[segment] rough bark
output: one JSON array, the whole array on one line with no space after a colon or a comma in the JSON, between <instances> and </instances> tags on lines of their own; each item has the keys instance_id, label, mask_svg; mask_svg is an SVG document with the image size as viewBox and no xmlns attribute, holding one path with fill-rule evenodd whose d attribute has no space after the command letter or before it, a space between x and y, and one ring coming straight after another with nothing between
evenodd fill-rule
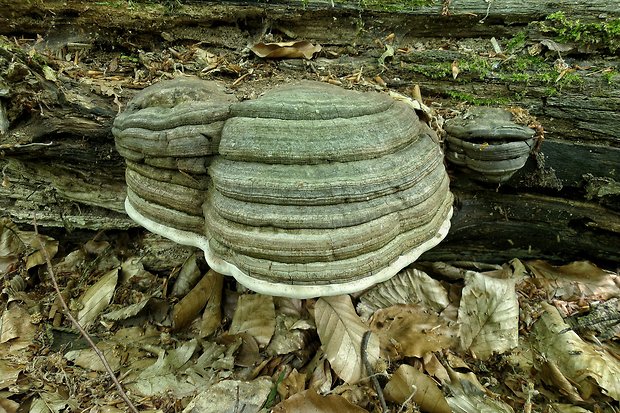
<instances>
[{"instance_id":1,"label":"rough bark","mask_svg":"<svg viewBox=\"0 0 620 413\"><path fill-rule=\"evenodd\" d=\"M450 237L429 255L434 259L474 259L500 261L514 256L597 259L608 263L620 261L620 183L620 83L614 75L620 34L573 43L558 38L546 16L558 11L557 1L521 1L485 2L476 0L432 2L427 6L374 6L368 2L316 1L184 3L171 2L167 5L119 2L97 3L72 1L0 2L0 59L0 166L4 183L0 188L0 210L18 222L31 223L34 211L41 226L99 230L135 227L123 211L124 187L123 162L115 150L110 130L112 120L134 91L178 71L224 81L240 98L250 97L279 82L300 78L327 78L355 88L387 88L407 93L415 83L440 112L449 116L450 109L473 103L524 107L537 117L547 134L540 154L507 183L498 188L474 184L453 170L453 188L459 201ZM264 39L283 40L300 39L322 44L324 50L312 60L265 61L251 54L246 47ZM620 13L611 1L562 1L561 10L573 21L596 24L618 20ZM571 46L560 50L544 39ZM500 50L494 50L491 38L495 38Z\"/></svg>"}]
</instances>

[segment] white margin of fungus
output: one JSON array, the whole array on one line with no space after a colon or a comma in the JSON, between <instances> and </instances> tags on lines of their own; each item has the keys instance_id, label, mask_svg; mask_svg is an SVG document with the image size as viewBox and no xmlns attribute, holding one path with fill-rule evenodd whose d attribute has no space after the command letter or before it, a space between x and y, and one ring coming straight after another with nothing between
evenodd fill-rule
<instances>
[{"instance_id":1,"label":"white margin of fungus","mask_svg":"<svg viewBox=\"0 0 620 413\"><path fill-rule=\"evenodd\" d=\"M372 276L348 282L331 284L311 285L288 284L256 279L248 275L232 264L215 255L209 245L208 238L192 232L171 228L149 219L142 215L131 205L130 200L125 199L125 209L130 218L148 230L180 244L197 247L203 250L206 261L213 270L224 275L232 276L241 284L251 290L262 294L295 298L308 298L349 294L363 290L388 279L413 262L423 253L440 243L447 235L451 224L450 220L453 213L453 208L451 208L445 220L437 232L435 236L405 254L401 255L387 267Z\"/></svg>"}]
</instances>

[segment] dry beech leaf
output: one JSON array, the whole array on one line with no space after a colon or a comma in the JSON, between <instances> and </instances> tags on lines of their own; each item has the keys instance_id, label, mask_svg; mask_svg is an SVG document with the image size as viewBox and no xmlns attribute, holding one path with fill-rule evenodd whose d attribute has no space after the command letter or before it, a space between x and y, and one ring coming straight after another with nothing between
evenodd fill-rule
<instances>
[{"instance_id":1,"label":"dry beech leaf","mask_svg":"<svg viewBox=\"0 0 620 413\"><path fill-rule=\"evenodd\" d=\"M561 266L554 266L542 260L535 260L526 262L527 267L536 277L538 282L549 294L567 301L578 300L585 298L589 300L607 300L611 298L620 296L620 279L617 274L601 269L592 263L587 261L579 261Z\"/></svg>"},{"instance_id":2,"label":"dry beech leaf","mask_svg":"<svg viewBox=\"0 0 620 413\"><path fill-rule=\"evenodd\" d=\"M263 376L248 382L233 380L223 380L213 385L205 386L205 389L195 397L183 411L185 413L214 412L235 412L252 413L262 411L261 407L265 402L270 392L273 385L271 379Z\"/></svg>"},{"instance_id":3,"label":"dry beech leaf","mask_svg":"<svg viewBox=\"0 0 620 413\"><path fill-rule=\"evenodd\" d=\"M378 309L392 306L398 304L409 304L420 303L421 306L439 313L449 305L449 301L447 292L440 282L430 277L422 271L415 269L407 269L402 271L387 281L379 284L363 294L360 299L357 309L363 319L367 319Z\"/></svg>"},{"instance_id":4,"label":"dry beech leaf","mask_svg":"<svg viewBox=\"0 0 620 413\"><path fill-rule=\"evenodd\" d=\"M310 389L294 395L275 406L271 412L275 413L362 413L368 411L349 402L343 397L336 395L321 396L311 389Z\"/></svg>"},{"instance_id":5,"label":"dry beech leaf","mask_svg":"<svg viewBox=\"0 0 620 413\"><path fill-rule=\"evenodd\" d=\"M385 387L384 392L386 399L401 405L405 403L409 398L419 406L422 411L437 413L451 413L451 409L446 401L442 392L434 381L429 377L417 369L409 365L404 364L399 367Z\"/></svg>"},{"instance_id":6,"label":"dry beech leaf","mask_svg":"<svg viewBox=\"0 0 620 413\"><path fill-rule=\"evenodd\" d=\"M321 52L322 48L320 45L315 45L307 41L294 41L290 42L270 43L263 43L261 42L254 45L250 48L256 55L262 58L300 58L311 59L315 53Z\"/></svg>"},{"instance_id":7,"label":"dry beech leaf","mask_svg":"<svg viewBox=\"0 0 620 413\"><path fill-rule=\"evenodd\" d=\"M293 369L285 379L277 385L277 391L279 395L281 400L285 400L293 395L301 392L305 390L307 386L305 386L307 377L306 373L301 373L296 370L298 369Z\"/></svg>"},{"instance_id":8,"label":"dry beech leaf","mask_svg":"<svg viewBox=\"0 0 620 413\"><path fill-rule=\"evenodd\" d=\"M120 267L113 269L101 277L96 283L86 290L80 299L81 308L78 313L78 322L84 327L90 325L97 317L110 303L114 293L117 284Z\"/></svg>"},{"instance_id":9,"label":"dry beech leaf","mask_svg":"<svg viewBox=\"0 0 620 413\"><path fill-rule=\"evenodd\" d=\"M209 270L184 298L175 305L172 312L173 329L178 330L183 328L191 323L195 319L205 306L217 288L218 280L217 274L213 270Z\"/></svg>"},{"instance_id":10,"label":"dry beech leaf","mask_svg":"<svg viewBox=\"0 0 620 413\"><path fill-rule=\"evenodd\" d=\"M185 261L180 269L176 280L171 291L170 296L175 297L183 297L198 283L201 277L201 272L198 266L196 252L192 252Z\"/></svg>"},{"instance_id":11,"label":"dry beech leaf","mask_svg":"<svg viewBox=\"0 0 620 413\"><path fill-rule=\"evenodd\" d=\"M459 65L457 60L456 60L452 62L451 66L451 70L453 78L454 79L456 79L458 76L460 72Z\"/></svg>"},{"instance_id":12,"label":"dry beech leaf","mask_svg":"<svg viewBox=\"0 0 620 413\"><path fill-rule=\"evenodd\" d=\"M222 297L224 276L214 271L211 275L212 280L208 294L209 295L205 309L204 309L199 329L201 337L206 337L212 334L220 327L222 320Z\"/></svg>"},{"instance_id":13,"label":"dry beech leaf","mask_svg":"<svg viewBox=\"0 0 620 413\"><path fill-rule=\"evenodd\" d=\"M320 359L315 368L311 369L312 372L308 383L308 387L322 394L324 394L330 391L333 383L334 379L332 375L332 371L327 360Z\"/></svg>"},{"instance_id":14,"label":"dry beech leaf","mask_svg":"<svg viewBox=\"0 0 620 413\"><path fill-rule=\"evenodd\" d=\"M317 300L315 307L315 321L319 337L326 356L337 375L347 383L355 383L365 376L365 370L362 363L361 352L361 346L363 335L369 329L359 318L352 304L350 296L346 295L323 297ZM371 366L375 364L379 356L380 349L379 338L372 333L366 349L368 362Z\"/></svg>"},{"instance_id":15,"label":"dry beech leaf","mask_svg":"<svg viewBox=\"0 0 620 413\"><path fill-rule=\"evenodd\" d=\"M565 323L557 309L548 303L542 302L542 307L545 312L534 324L532 337L535 349L544 354L546 359L559 369L559 373L575 386L584 400L598 393L600 387L601 392L615 399L620 401L620 362L617 358L602 350L602 347L585 342L573 331L569 330L569 326Z\"/></svg>"},{"instance_id":16,"label":"dry beech leaf","mask_svg":"<svg viewBox=\"0 0 620 413\"><path fill-rule=\"evenodd\" d=\"M389 349L389 343L398 342L397 354L390 354L390 358L415 357L422 357L431 352L438 351L452 347L456 344L456 338L452 328L448 327L446 320L439 316L427 311L418 305L412 304L408 305L398 305L377 311L374 315L371 322L371 329L376 332L381 339L382 348Z\"/></svg>"},{"instance_id":17,"label":"dry beech leaf","mask_svg":"<svg viewBox=\"0 0 620 413\"><path fill-rule=\"evenodd\" d=\"M459 334L462 350L470 349L479 357L484 360L489 358L493 353L502 353L517 346L518 338L519 304L516 296L514 279L495 279L473 271L467 271L465 278L465 283L458 312Z\"/></svg>"},{"instance_id":18,"label":"dry beech leaf","mask_svg":"<svg viewBox=\"0 0 620 413\"><path fill-rule=\"evenodd\" d=\"M39 265L45 264L46 260L45 256L40 249L40 245L38 241L33 241L32 246L37 250L31 254L27 257L26 264L26 269L29 269ZM50 259L54 257L58 251L59 242L48 236L38 235L42 245Z\"/></svg>"},{"instance_id":19,"label":"dry beech leaf","mask_svg":"<svg viewBox=\"0 0 620 413\"><path fill-rule=\"evenodd\" d=\"M5 413L16 413L20 407L19 403L16 402L9 399L2 398L1 400L0 398L0 412Z\"/></svg>"},{"instance_id":20,"label":"dry beech leaf","mask_svg":"<svg viewBox=\"0 0 620 413\"><path fill-rule=\"evenodd\" d=\"M443 385L447 387L451 396L445 398L453 412L464 413L514 413L514 410L508 405L500 400L500 396L491 392L480 383L473 372L464 373L456 371L448 365L446 367L450 377L449 383L444 382Z\"/></svg>"},{"instance_id":21,"label":"dry beech leaf","mask_svg":"<svg viewBox=\"0 0 620 413\"><path fill-rule=\"evenodd\" d=\"M63 355L67 360L71 361L76 365L89 370L94 371L105 372L106 370L101 360L91 347L83 349L69 351ZM126 352L122 352L117 346L119 344L111 341L105 341L97 344L98 349L103 353L109 365L113 371L118 371L121 365L121 357L127 358Z\"/></svg>"},{"instance_id":22,"label":"dry beech leaf","mask_svg":"<svg viewBox=\"0 0 620 413\"><path fill-rule=\"evenodd\" d=\"M257 294L247 294L239 297L236 310L233 317L229 332L231 334L247 333L252 336L261 347L265 347L269 342L274 334L276 321L275 318L275 308L272 296Z\"/></svg>"}]
</instances>

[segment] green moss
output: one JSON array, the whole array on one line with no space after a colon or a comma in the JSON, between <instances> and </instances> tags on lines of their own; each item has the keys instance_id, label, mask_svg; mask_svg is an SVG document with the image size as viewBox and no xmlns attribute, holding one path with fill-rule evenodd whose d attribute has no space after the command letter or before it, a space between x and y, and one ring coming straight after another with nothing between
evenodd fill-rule
<instances>
[{"instance_id":1,"label":"green moss","mask_svg":"<svg viewBox=\"0 0 620 413\"><path fill-rule=\"evenodd\" d=\"M507 51L511 53L520 50L524 48L526 43L526 33L523 31L521 31L518 33L506 43L506 47Z\"/></svg>"},{"instance_id":2,"label":"green moss","mask_svg":"<svg viewBox=\"0 0 620 413\"><path fill-rule=\"evenodd\" d=\"M493 62L490 58L486 57L477 56L473 56L466 59L464 59L458 62L458 66L460 73L469 74L474 77L478 77L480 80L484 80L489 77L492 73L493 69Z\"/></svg>"},{"instance_id":3,"label":"green moss","mask_svg":"<svg viewBox=\"0 0 620 413\"><path fill-rule=\"evenodd\" d=\"M407 11L426 6L430 6L437 3L437 0L360 0L359 4L364 9L371 10L392 12ZM351 1L337 2L338 3L352 3Z\"/></svg>"},{"instance_id":4,"label":"green moss","mask_svg":"<svg viewBox=\"0 0 620 413\"><path fill-rule=\"evenodd\" d=\"M602 75L607 84L612 84L614 81L614 79L617 79L618 73L616 70L612 69L612 70L605 71Z\"/></svg>"},{"instance_id":5,"label":"green moss","mask_svg":"<svg viewBox=\"0 0 620 413\"><path fill-rule=\"evenodd\" d=\"M620 18L610 19L606 19L599 23L595 23L583 22L578 19L570 19L561 11L547 15L546 22L542 26L543 31L554 33L559 41L575 42L587 46L594 46L600 48L606 49L613 53L620 48Z\"/></svg>"},{"instance_id":6,"label":"green moss","mask_svg":"<svg viewBox=\"0 0 620 413\"><path fill-rule=\"evenodd\" d=\"M451 62L438 62L433 64L413 64L407 67L412 71L422 75L430 79L434 79L435 80L439 79L448 78L452 76Z\"/></svg>"},{"instance_id":7,"label":"green moss","mask_svg":"<svg viewBox=\"0 0 620 413\"><path fill-rule=\"evenodd\" d=\"M554 87L547 87L546 89L545 87L545 92L546 96L552 97L550 96L555 96L560 92Z\"/></svg>"},{"instance_id":8,"label":"green moss","mask_svg":"<svg viewBox=\"0 0 620 413\"><path fill-rule=\"evenodd\" d=\"M480 98L470 94L462 92L454 91L448 91L447 93L449 97L458 100L475 105L485 106L494 105L506 105L510 103L509 99L503 97L499 98Z\"/></svg>"}]
</instances>

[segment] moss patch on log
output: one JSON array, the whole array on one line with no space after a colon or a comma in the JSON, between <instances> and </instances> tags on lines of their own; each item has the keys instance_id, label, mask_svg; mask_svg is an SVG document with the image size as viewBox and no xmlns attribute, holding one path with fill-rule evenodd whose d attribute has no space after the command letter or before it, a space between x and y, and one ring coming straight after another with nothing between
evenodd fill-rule
<instances>
[{"instance_id":1,"label":"moss patch on log","mask_svg":"<svg viewBox=\"0 0 620 413\"><path fill-rule=\"evenodd\" d=\"M559 41L566 42L574 42L589 48L598 48L608 50L613 53L620 48L620 18L616 18L612 19L606 18L602 21L597 23L591 22L584 22L579 19L572 19L566 16L564 12L558 11L547 16L546 21L543 23L541 28L543 32L554 33Z\"/></svg>"}]
</instances>

